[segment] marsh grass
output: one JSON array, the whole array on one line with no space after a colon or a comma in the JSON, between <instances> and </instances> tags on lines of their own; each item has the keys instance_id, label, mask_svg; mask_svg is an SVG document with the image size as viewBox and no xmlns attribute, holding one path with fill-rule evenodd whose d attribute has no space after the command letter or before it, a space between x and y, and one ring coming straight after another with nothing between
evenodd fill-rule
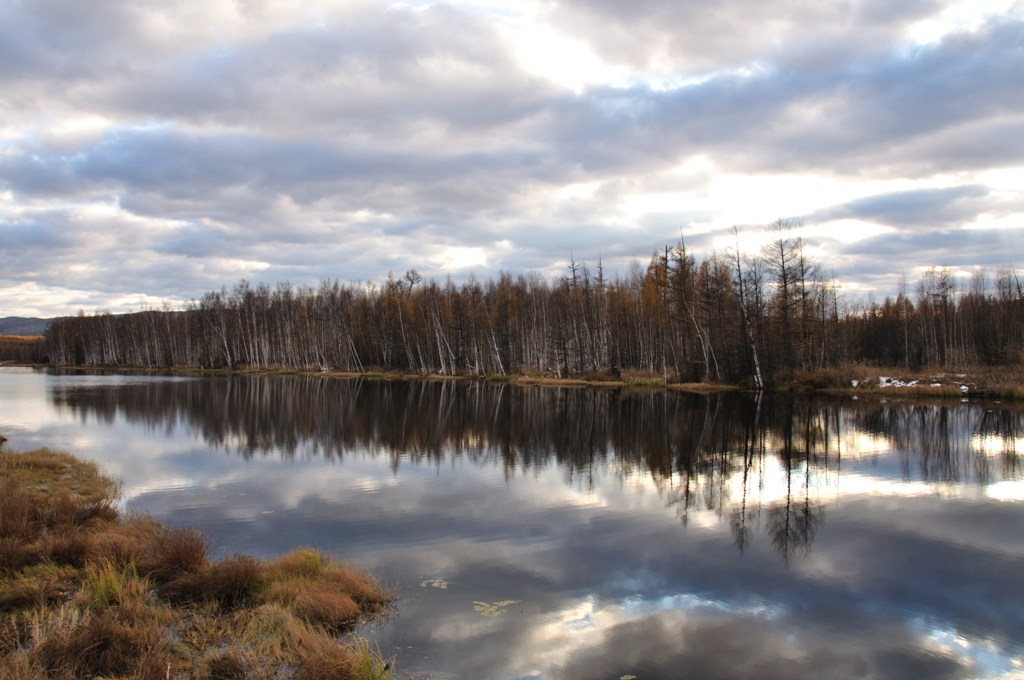
<instances>
[{"instance_id":1,"label":"marsh grass","mask_svg":"<svg viewBox=\"0 0 1024 680\"><path fill-rule=\"evenodd\" d=\"M102 476L95 466L64 454L43 450L22 454L0 451L0 680L64 679L99 677L207 680L239 678L387 678L391 667L374 648L350 633L360 620L388 615L394 599L367 573L303 547L274 560L261 562L243 554L212 562L208 557L209 543L201 533L190 529L170 529L146 517L120 517L114 508L117 486Z\"/></svg>"},{"instance_id":2,"label":"marsh grass","mask_svg":"<svg viewBox=\"0 0 1024 680\"><path fill-rule=\"evenodd\" d=\"M153 526L151 538L139 552L138 561L140 572L158 584L167 583L186 574L196 574L210 565L207 556L209 545L204 535L200 532L189 528L172 530Z\"/></svg>"},{"instance_id":3,"label":"marsh grass","mask_svg":"<svg viewBox=\"0 0 1024 680\"><path fill-rule=\"evenodd\" d=\"M205 602L213 602L226 611L243 606L250 605L259 600L266 584L266 580L260 564L251 557L243 555L235 555L198 571L181 574L159 589L160 595L172 603L177 604Z\"/></svg>"},{"instance_id":4,"label":"marsh grass","mask_svg":"<svg viewBox=\"0 0 1024 680\"><path fill-rule=\"evenodd\" d=\"M994 367L966 367L957 371L924 368L917 370L856 364L810 371L797 370L781 378L776 387L786 390L843 393L865 393L870 394L950 398L977 397L1005 400L1024 400L1024 365L1020 364ZM879 380L883 377L901 381L898 387L882 386Z\"/></svg>"}]
</instances>

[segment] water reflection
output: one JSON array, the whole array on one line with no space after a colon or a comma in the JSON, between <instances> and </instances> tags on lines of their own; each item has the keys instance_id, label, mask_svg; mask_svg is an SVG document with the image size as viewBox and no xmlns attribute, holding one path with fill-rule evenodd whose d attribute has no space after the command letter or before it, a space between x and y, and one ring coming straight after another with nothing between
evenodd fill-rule
<instances>
[{"instance_id":1,"label":"water reflection","mask_svg":"<svg viewBox=\"0 0 1024 680\"><path fill-rule=\"evenodd\" d=\"M335 552L372 569L400 590L400 615L372 633L387 653L396 653L403 677L513 678L836 677L903 678L1012 677L1024 667L1024 580L1024 510L1020 464L1022 411L1008 405L850 400L528 388L472 383L424 383L237 377L189 380L88 380L48 378L44 407L105 443L94 450L117 460L130 479L133 506L175 523L205 528L222 550L277 554L303 543ZM0 390L0 430L4 420L11 390Z\"/></svg>"},{"instance_id":2,"label":"water reflection","mask_svg":"<svg viewBox=\"0 0 1024 680\"><path fill-rule=\"evenodd\" d=\"M862 481L865 470L873 480L860 492L877 492L893 482L914 482L950 484L1020 483L1022 469L1016 452L1024 427L1024 411L997 404L897 403L838 398L829 400L728 394L700 395L659 391L641 392L505 386L482 383L231 377L217 379L131 382L113 386L63 384L51 391L53 404L82 418L91 416L112 424L118 416L164 433L183 427L209 444L247 458L313 456L339 462L355 452L386 458L394 472L405 463L440 465L455 456L480 465L499 464L507 477L557 465L567 483L593 489L595 471L611 470L617 477L653 486L686 525L695 511L728 518L736 547L742 552L760 526L784 560L807 554L825 518L826 505L840 496L841 468L849 479ZM896 470L871 462L883 454L899 463Z\"/></svg>"}]
</instances>

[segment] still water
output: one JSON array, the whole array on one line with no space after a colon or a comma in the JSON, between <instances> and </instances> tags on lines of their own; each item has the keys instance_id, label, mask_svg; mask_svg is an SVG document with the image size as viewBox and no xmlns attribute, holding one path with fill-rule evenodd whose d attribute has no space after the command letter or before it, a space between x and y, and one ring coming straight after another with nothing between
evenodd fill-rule
<instances>
[{"instance_id":1,"label":"still water","mask_svg":"<svg viewBox=\"0 0 1024 680\"><path fill-rule=\"evenodd\" d=\"M99 462L106 472L122 481L124 505L173 525L201 527L222 556L240 551L269 558L299 546L314 546L369 569L400 595L398 613L388 621L363 630L406 678L954 678L1021 678L1024 669L1024 408L989 402L933 402L893 399L819 399L516 387L481 383L397 382L279 377L196 378L67 374L0 368L0 427L10 449L59 448Z\"/></svg>"}]
</instances>

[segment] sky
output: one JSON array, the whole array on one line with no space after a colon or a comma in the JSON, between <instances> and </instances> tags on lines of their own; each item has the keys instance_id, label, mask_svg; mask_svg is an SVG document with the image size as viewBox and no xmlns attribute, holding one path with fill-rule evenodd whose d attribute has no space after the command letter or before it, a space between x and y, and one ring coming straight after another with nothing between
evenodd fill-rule
<instances>
[{"instance_id":1,"label":"sky","mask_svg":"<svg viewBox=\"0 0 1024 680\"><path fill-rule=\"evenodd\" d=\"M846 0L833 2L546 0L499 1L255 0L0 0L0 316L41 316L182 306L212 290L240 282L317 286L322 279L373 285L414 268L427 279L492 279L501 271L562 276L571 258L620 276L679 238L701 259L737 246L752 255L772 236L765 226L784 218L849 299L879 299L895 291L901 276L913 283L930 267L948 266L964 278L1012 265L1024 273L1024 2L1017 0Z\"/></svg>"}]
</instances>

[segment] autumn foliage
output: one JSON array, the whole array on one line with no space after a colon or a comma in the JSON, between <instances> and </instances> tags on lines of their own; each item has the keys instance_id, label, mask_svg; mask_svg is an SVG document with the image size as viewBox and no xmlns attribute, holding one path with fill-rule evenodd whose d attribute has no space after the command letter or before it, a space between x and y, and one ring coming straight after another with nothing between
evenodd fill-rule
<instances>
[{"instance_id":1,"label":"autumn foliage","mask_svg":"<svg viewBox=\"0 0 1024 680\"><path fill-rule=\"evenodd\" d=\"M47 358L45 337L41 336L28 336L0 335L0 362L10 362L24 364L34 364L45 363Z\"/></svg>"},{"instance_id":2,"label":"autumn foliage","mask_svg":"<svg viewBox=\"0 0 1024 680\"><path fill-rule=\"evenodd\" d=\"M1024 283L1013 268L961 278L948 269L926 271L914 290L905 285L895 299L856 305L843 296L839 283L826 277L797 237L780 221L773 240L755 257L733 251L697 262L682 242L653 255L646 267L634 266L625 277L606 278L602 267L570 261L566 274L550 282L532 273L463 283L424 281L414 270L379 287L324 281L317 289L239 283L230 290L211 291L182 311L147 311L125 315L78 316L55 321L46 336L47 352L55 366L83 366L372 372L391 371L415 374L617 378L624 375L675 382L719 382L760 386L791 379L797 373L860 364L895 366L911 370L1015 363L1024 358Z\"/></svg>"}]
</instances>

